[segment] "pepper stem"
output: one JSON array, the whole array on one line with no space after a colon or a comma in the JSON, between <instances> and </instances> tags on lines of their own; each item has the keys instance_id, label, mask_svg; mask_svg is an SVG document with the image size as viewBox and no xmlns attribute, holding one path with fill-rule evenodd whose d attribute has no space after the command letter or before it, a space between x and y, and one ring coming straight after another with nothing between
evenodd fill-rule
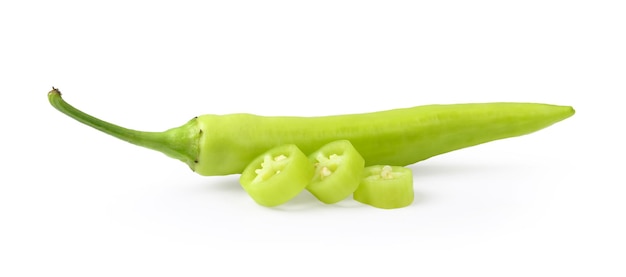
<instances>
[{"instance_id":1,"label":"pepper stem","mask_svg":"<svg viewBox=\"0 0 626 277\"><path fill-rule=\"evenodd\" d=\"M48 94L49 101L54 108L72 118L84 124L110 135L133 144L155 150L182 161L189 165L193 171L199 152L199 139L202 133L201 129L198 126L196 118L179 127L174 128L161 132L147 132L134 130L122 127L99 119L83 112L75 108L63 100L60 91L53 87Z\"/></svg>"}]
</instances>

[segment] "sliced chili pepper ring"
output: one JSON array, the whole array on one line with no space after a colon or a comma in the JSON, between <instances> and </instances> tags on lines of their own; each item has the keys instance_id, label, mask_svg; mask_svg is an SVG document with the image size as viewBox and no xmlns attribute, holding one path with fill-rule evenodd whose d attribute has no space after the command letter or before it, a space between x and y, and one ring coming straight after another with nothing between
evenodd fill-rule
<instances>
[{"instance_id":1,"label":"sliced chili pepper ring","mask_svg":"<svg viewBox=\"0 0 626 277\"><path fill-rule=\"evenodd\" d=\"M309 155L309 159L315 166L315 173L310 184L305 188L321 201L328 204L336 203L346 198L356 190L360 181L365 162L363 158L348 140L338 140L325 145L313 153Z\"/></svg>"},{"instance_id":2,"label":"sliced chili pepper ring","mask_svg":"<svg viewBox=\"0 0 626 277\"><path fill-rule=\"evenodd\" d=\"M405 207L410 205L414 201L413 178L411 170L405 167L398 166L380 165L374 166L366 167L363 173L363 178L359 186L353 194L353 198L357 201L377 208L390 209Z\"/></svg>"},{"instance_id":3,"label":"sliced chili pepper ring","mask_svg":"<svg viewBox=\"0 0 626 277\"><path fill-rule=\"evenodd\" d=\"M309 183L313 174L314 168L304 153L296 145L290 144L274 148L259 156L250 163L244 170L239 180L241 185L254 201L263 206L271 207L280 205L287 202L299 194Z\"/></svg>"}]
</instances>

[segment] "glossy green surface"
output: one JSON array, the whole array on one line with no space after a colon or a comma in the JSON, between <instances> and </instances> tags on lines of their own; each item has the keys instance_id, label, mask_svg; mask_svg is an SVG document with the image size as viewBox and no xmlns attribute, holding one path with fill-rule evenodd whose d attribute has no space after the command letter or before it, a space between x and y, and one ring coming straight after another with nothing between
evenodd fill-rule
<instances>
[{"instance_id":1,"label":"glossy green surface","mask_svg":"<svg viewBox=\"0 0 626 277\"><path fill-rule=\"evenodd\" d=\"M310 192L319 200L327 204L332 204L340 201L351 195L357 188L361 179L361 174L363 170L365 161L348 140L341 140L328 143L313 153L309 155L309 160L315 167L315 173L310 184L305 188Z\"/></svg>"}]
</instances>

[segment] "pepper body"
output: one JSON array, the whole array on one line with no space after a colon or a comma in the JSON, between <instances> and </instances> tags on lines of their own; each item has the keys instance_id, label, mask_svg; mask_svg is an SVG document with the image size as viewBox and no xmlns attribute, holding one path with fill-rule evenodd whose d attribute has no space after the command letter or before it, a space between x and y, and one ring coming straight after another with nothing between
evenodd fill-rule
<instances>
[{"instance_id":1,"label":"pepper body","mask_svg":"<svg viewBox=\"0 0 626 277\"><path fill-rule=\"evenodd\" d=\"M327 143L338 140L349 140L363 157L366 165L386 164L400 166L412 164L443 153L495 140L528 134L549 126L574 114L572 107L532 103L476 103L471 104L430 105L370 113L316 117L267 117L249 114L204 115L197 118L198 128L203 131L199 141L199 156L193 170L202 175L224 175L240 173L251 160L268 149L285 144L296 144L305 154L309 154Z\"/></svg>"}]
</instances>

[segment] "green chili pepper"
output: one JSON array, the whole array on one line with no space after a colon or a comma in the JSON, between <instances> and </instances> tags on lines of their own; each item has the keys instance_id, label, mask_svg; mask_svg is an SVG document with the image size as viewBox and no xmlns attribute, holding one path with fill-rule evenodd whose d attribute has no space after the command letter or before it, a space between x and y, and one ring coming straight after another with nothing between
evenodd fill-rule
<instances>
[{"instance_id":1,"label":"green chili pepper","mask_svg":"<svg viewBox=\"0 0 626 277\"><path fill-rule=\"evenodd\" d=\"M399 166L388 166L376 165L365 168L363 172L363 178L353 195L353 197L356 201L379 208L390 209L406 207L412 203L414 199L413 182L413 178L411 170L407 168Z\"/></svg>"},{"instance_id":2,"label":"green chili pepper","mask_svg":"<svg viewBox=\"0 0 626 277\"><path fill-rule=\"evenodd\" d=\"M314 117L268 117L249 114L205 115L194 118L182 126L161 132L142 132L124 128L101 120L86 114L66 103L58 90L53 88L48 95L49 101L56 109L81 122L113 136L137 145L160 151L184 162L199 175L223 175L240 173L256 157L267 150L280 145L295 144L305 153L310 153L327 143L338 140L349 140L363 157L367 166L376 164L407 165L447 152L495 140L529 134L574 115L573 107L531 103L491 103L431 105L360 114Z\"/></svg>"},{"instance_id":3,"label":"green chili pepper","mask_svg":"<svg viewBox=\"0 0 626 277\"><path fill-rule=\"evenodd\" d=\"M297 146L291 144L274 148L261 155L252 161L245 169L240 177L240 183L244 189L258 204L270 207L279 205L285 203L303 191L310 181L314 172L314 167L309 161L305 154L300 151Z\"/></svg>"},{"instance_id":4,"label":"green chili pepper","mask_svg":"<svg viewBox=\"0 0 626 277\"><path fill-rule=\"evenodd\" d=\"M363 170L365 162L362 157L349 141L345 140L339 140L325 145L313 153L309 155L309 159L315 166L315 172L310 184L305 188L321 201L327 204L335 203L344 199L353 193L357 188L361 179L361 174Z\"/></svg>"}]
</instances>

